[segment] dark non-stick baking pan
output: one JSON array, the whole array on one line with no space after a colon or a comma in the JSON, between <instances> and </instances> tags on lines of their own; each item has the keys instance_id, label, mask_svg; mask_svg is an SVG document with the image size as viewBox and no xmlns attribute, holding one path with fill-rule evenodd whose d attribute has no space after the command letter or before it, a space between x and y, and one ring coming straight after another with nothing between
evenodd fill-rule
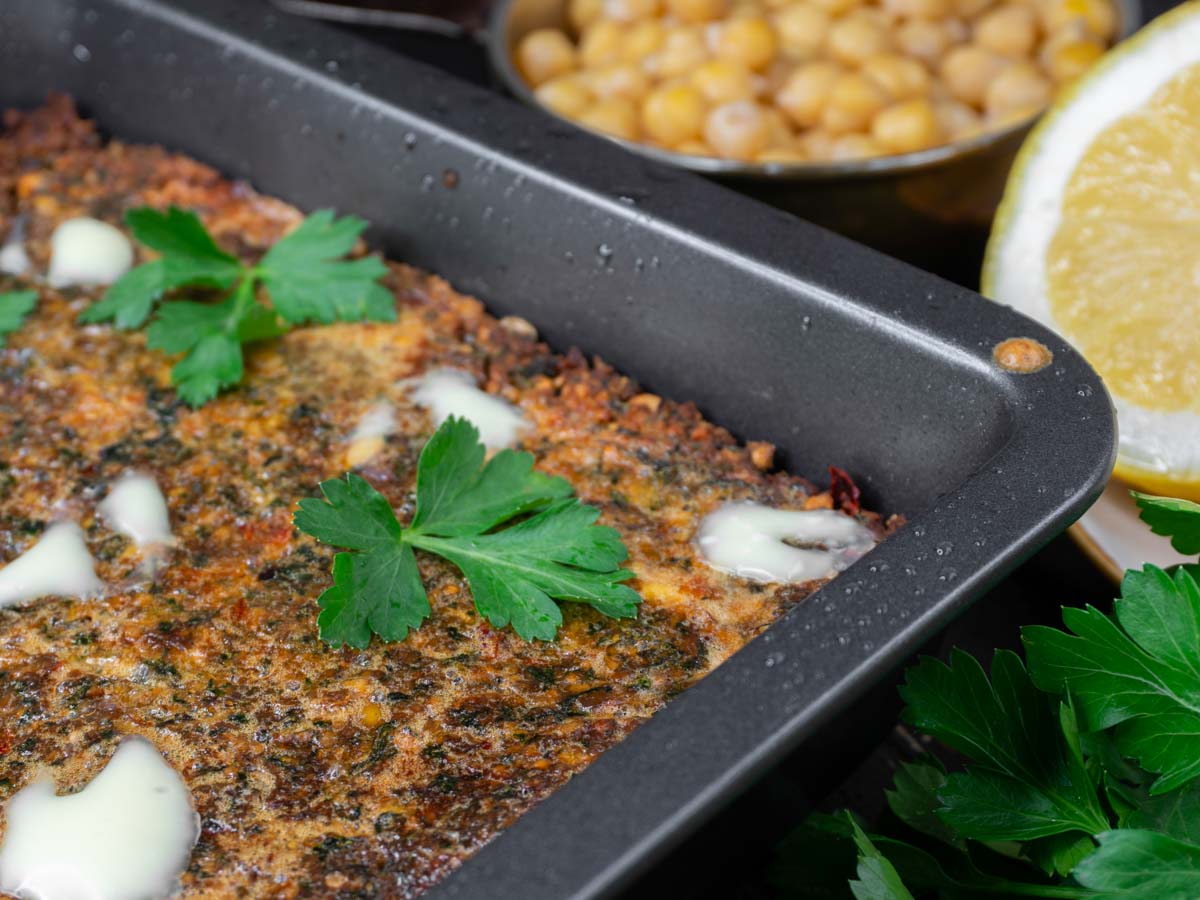
<instances>
[{"instance_id":1,"label":"dark non-stick baking pan","mask_svg":"<svg viewBox=\"0 0 1200 900\"><path fill-rule=\"evenodd\" d=\"M1107 395L1094 372L1062 340L1005 308L690 175L661 167L513 103L317 25L293 20L250 0L5 0L0 6L0 103L35 106L53 89L70 92L109 134L182 150L305 208L333 206L373 221L372 240L400 258L442 274L501 313L529 318L552 345L600 355L657 393L695 401L706 415L743 437L775 442L789 468L823 484L829 462L851 470L873 509L906 515L910 524L784 618L477 854L432 893L453 898L582 898L612 894L790 748L816 740L869 688L1001 576L1080 514L1097 494L1113 462L1114 420ZM1010 374L993 361L993 347L1012 337L1032 337L1052 349L1054 362L1035 374Z\"/></svg>"}]
</instances>

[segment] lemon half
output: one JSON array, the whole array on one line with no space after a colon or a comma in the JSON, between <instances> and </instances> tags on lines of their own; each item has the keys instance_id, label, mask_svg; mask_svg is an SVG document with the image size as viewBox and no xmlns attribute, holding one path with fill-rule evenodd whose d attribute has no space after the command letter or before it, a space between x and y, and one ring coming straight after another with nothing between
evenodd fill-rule
<instances>
[{"instance_id":1,"label":"lemon half","mask_svg":"<svg viewBox=\"0 0 1200 900\"><path fill-rule=\"evenodd\" d=\"M1117 475L1146 491L1200 498L1200 0L1193 0L1163 16L1112 51L1058 101L1025 143L1014 166L989 242L982 280L982 292L1039 320L1071 341L1097 369L1113 396L1120 430Z\"/></svg>"}]
</instances>

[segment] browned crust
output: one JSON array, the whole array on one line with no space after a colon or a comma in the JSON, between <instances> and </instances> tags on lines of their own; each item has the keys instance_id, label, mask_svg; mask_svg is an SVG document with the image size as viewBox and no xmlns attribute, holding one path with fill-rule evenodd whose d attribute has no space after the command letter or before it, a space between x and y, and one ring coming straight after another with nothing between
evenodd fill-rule
<instances>
[{"instance_id":1,"label":"browned crust","mask_svg":"<svg viewBox=\"0 0 1200 900\"><path fill-rule=\"evenodd\" d=\"M92 297L83 291L42 291L38 311L0 354L0 561L22 553L51 520L79 520L111 593L99 601L48 599L0 612L0 801L48 768L64 790L79 788L104 765L122 735L143 734L183 773L202 818L202 833L184 880L184 896L414 896L442 877L505 826L750 639L817 586L763 587L729 578L698 564L692 545L697 519L724 501L746 498L786 507L829 506L832 500L801 479L772 471L770 446L742 447L689 405L660 400L600 362L552 354L522 322L500 322L436 277L393 263L387 280L396 295L400 321L301 330L251 353L246 385L195 412L180 404L168 384L169 360L144 348L143 336L74 321ZM536 426L524 444L544 470L566 476L624 537L645 603L637 620L615 621L568 603L560 641L530 644L479 619L457 571L433 558L420 559L435 616L403 643L333 651L315 636L315 598L327 582L331 552L291 529L295 502L345 467L346 437L369 405L384 397L397 405L400 430L361 471L403 514L411 510L413 468L431 424L397 383L436 364L469 369L487 389L519 405ZM177 204L196 210L226 248L253 257L299 219L295 210L163 149L102 142L60 97L36 113L9 113L0 146L0 235L16 212L26 214L34 261L46 264L48 234L62 218L85 213L116 223L130 206ZM179 545L156 582L143 579L136 549L97 521L95 506L113 480L131 467L154 474L168 499ZM875 515L860 516L882 533Z\"/></svg>"}]
</instances>

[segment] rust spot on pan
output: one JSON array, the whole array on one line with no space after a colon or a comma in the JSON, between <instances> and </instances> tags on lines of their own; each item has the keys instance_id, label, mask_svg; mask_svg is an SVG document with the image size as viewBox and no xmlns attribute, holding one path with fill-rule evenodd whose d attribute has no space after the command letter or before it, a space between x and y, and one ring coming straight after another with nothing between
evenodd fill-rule
<instances>
[{"instance_id":1,"label":"rust spot on pan","mask_svg":"<svg viewBox=\"0 0 1200 900\"><path fill-rule=\"evenodd\" d=\"M993 358L997 365L1007 371L1019 374L1031 374L1045 368L1053 361L1053 352L1043 344L1030 338L1011 338L998 343L993 350Z\"/></svg>"}]
</instances>

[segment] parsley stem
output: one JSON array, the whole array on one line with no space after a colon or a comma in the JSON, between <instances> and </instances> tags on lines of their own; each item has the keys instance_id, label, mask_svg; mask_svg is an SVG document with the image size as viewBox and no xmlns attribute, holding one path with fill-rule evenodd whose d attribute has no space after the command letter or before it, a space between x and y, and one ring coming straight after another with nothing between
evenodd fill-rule
<instances>
[{"instance_id":1,"label":"parsley stem","mask_svg":"<svg viewBox=\"0 0 1200 900\"><path fill-rule=\"evenodd\" d=\"M234 296L234 305L230 315L226 320L225 327L226 333L235 334L249 306L254 302L254 293L256 269L246 269L238 283Z\"/></svg>"}]
</instances>

